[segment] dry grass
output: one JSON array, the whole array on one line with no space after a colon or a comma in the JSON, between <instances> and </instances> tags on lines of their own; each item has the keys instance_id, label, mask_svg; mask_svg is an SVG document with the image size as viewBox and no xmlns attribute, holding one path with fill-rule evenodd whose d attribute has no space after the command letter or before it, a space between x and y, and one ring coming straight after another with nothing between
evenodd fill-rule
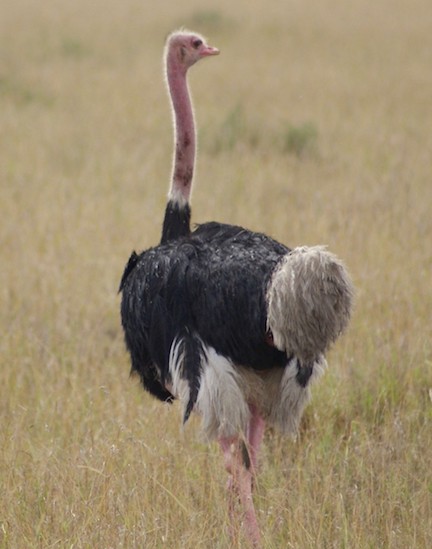
<instances>
[{"instance_id":1,"label":"dry grass","mask_svg":"<svg viewBox=\"0 0 432 549\"><path fill-rule=\"evenodd\" d=\"M129 252L157 242L170 171L171 145L170 113L162 82L160 57L164 34L182 23L208 34L223 54L193 69L192 81L200 130L199 166L193 206L196 222L214 218L263 230L291 245L324 243L346 260L357 286L357 309L349 332L331 353L329 371L315 391L297 443L268 432L255 499L267 548L423 548L432 547L432 318L432 131L432 5L429 0L359 1L324 0L310 12L306 2L222 1L207 11L199 1L152 6L138 0L85 2L4 0L0 25L0 331L0 548L228 547L224 490L225 476L217 448L200 443L196 418L182 434L178 411L151 401L128 377L128 363L119 326L117 284ZM293 131L303 144L299 151L290 145ZM303 128L312 128L313 147Z\"/></svg>"}]
</instances>

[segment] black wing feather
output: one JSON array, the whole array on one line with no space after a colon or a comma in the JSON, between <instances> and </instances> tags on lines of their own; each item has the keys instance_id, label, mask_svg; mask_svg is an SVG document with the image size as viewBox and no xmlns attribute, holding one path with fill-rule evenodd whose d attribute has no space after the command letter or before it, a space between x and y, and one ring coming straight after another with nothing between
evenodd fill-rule
<instances>
[{"instance_id":1,"label":"black wing feather","mask_svg":"<svg viewBox=\"0 0 432 549\"><path fill-rule=\"evenodd\" d=\"M181 376L188 381L190 391L184 417L186 421L196 401L199 389L201 368L206 346L212 346L217 353L227 357L232 363L255 369L264 369L287 364L287 355L266 343L266 290L272 271L289 249L260 233L253 233L240 227L215 223L200 225L190 236L172 240L143 252L139 256L132 254L121 280L122 302L121 311L126 343L132 358L132 369L139 372L145 388L160 400L172 400L173 396L164 386L170 380L169 355L174 341L180 341L183 360Z\"/></svg>"}]
</instances>

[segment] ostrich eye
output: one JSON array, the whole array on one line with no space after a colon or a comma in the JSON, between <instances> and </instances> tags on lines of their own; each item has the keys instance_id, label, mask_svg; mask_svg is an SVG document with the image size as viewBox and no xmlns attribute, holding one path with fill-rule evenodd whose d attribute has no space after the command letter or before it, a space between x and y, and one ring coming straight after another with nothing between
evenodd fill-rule
<instances>
[{"instance_id":1,"label":"ostrich eye","mask_svg":"<svg viewBox=\"0 0 432 549\"><path fill-rule=\"evenodd\" d=\"M194 48L197 49L203 44L202 40L198 39L195 39L192 43Z\"/></svg>"}]
</instances>

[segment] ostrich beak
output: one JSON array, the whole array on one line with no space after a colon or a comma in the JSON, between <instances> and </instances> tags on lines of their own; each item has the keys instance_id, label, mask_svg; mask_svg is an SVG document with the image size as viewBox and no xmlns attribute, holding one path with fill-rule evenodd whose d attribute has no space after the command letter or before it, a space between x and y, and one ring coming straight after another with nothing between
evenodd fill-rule
<instances>
[{"instance_id":1,"label":"ostrich beak","mask_svg":"<svg viewBox=\"0 0 432 549\"><path fill-rule=\"evenodd\" d=\"M201 51L200 53L201 57L204 57L217 55L220 53L219 49L209 46L206 45Z\"/></svg>"}]
</instances>

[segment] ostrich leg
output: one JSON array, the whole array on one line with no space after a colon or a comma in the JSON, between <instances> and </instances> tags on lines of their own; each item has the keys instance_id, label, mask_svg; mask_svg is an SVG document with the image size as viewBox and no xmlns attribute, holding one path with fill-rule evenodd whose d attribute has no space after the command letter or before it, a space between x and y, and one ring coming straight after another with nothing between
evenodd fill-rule
<instances>
[{"instance_id":1,"label":"ostrich leg","mask_svg":"<svg viewBox=\"0 0 432 549\"><path fill-rule=\"evenodd\" d=\"M257 469L257 460L259 448L263 437L265 424L255 407L250 406L251 416L247 431L247 439L249 448L239 436L223 438L218 440L224 455L225 468L229 474L228 488L229 494L230 534L234 536L234 519L235 499L239 500L243 515L243 525L246 536L252 548L257 549L261 548L260 533L253 501L253 479Z\"/></svg>"},{"instance_id":2,"label":"ostrich leg","mask_svg":"<svg viewBox=\"0 0 432 549\"><path fill-rule=\"evenodd\" d=\"M263 439L265 428L265 422L254 405L250 405L251 418L250 419L247 432L249 454L252 467L252 475L256 477L258 464L257 463L259 450Z\"/></svg>"}]
</instances>

